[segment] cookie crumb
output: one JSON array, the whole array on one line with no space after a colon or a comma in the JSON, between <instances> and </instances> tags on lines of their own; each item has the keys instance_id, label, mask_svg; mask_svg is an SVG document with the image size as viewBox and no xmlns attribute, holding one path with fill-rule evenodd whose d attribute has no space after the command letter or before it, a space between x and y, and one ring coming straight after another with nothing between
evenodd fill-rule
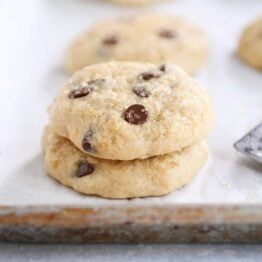
<instances>
[{"instance_id":1,"label":"cookie crumb","mask_svg":"<svg viewBox=\"0 0 262 262\"><path fill-rule=\"evenodd\" d=\"M249 202L253 201L255 197L255 194L251 192L252 193L249 193L246 197L246 201Z\"/></svg>"},{"instance_id":2,"label":"cookie crumb","mask_svg":"<svg viewBox=\"0 0 262 262\"><path fill-rule=\"evenodd\" d=\"M226 181L222 181L221 184L221 185L227 189L231 189L232 188L232 184Z\"/></svg>"}]
</instances>

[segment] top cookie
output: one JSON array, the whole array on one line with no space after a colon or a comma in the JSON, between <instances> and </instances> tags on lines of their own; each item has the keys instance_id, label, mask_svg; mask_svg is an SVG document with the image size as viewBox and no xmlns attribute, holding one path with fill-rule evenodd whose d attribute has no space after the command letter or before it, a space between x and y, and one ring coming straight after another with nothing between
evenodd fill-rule
<instances>
[{"instance_id":1,"label":"top cookie","mask_svg":"<svg viewBox=\"0 0 262 262\"><path fill-rule=\"evenodd\" d=\"M210 100L205 90L201 87L183 71L173 64L158 65L130 62L110 62L87 67L77 72L59 92L50 109L50 123L59 135L69 138L79 149L86 153L100 158L122 160L142 159L179 150L201 140L207 136L210 126L212 115Z\"/></svg>"},{"instance_id":2,"label":"top cookie","mask_svg":"<svg viewBox=\"0 0 262 262\"><path fill-rule=\"evenodd\" d=\"M261 17L251 23L244 31L241 37L238 49L238 54L241 59L250 65L258 69L262 70L262 17Z\"/></svg>"},{"instance_id":3,"label":"top cookie","mask_svg":"<svg viewBox=\"0 0 262 262\"><path fill-rule=\"evenodd\" d=\"M106 19L101 21L94 25L87 31L78 37L69 48L65 57L65 68L70 74L88 65L112 60L121 61L134 61L158 63L168 61L177 64L190 74L199 69L205 60L207 55L207 47L206 38L204 34L197 26L183 19L169 15L148 14L146 15L139 15L134 17Z\"/></svg>"}]
</instances>

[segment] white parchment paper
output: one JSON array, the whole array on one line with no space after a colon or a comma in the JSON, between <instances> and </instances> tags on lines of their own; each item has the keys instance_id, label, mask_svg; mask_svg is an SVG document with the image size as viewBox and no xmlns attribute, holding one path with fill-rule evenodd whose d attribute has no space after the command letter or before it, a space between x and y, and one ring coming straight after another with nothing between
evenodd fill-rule
<instances>
[{"instance_id":1,"label":"white parchment paper","mask_svg":"<svg viewBox=\"0 0 262 262\"><path fill-rule=\"evenodd\" d=\"M0 205L82 204L87 205L97 205L120 204L131 205L138 204L145 205L179 203L262 203L262 166L237 154L232 146L234 142L262 120L262 74L241 63L234 55L240 32L247 23L262 12L262 0L173 0L149 7L135 8L113 5L97 0L47 0L43 1L27 0L25 1L0 1L0 27L1 31L0 54ZM160 11L180 15L195 22L205 30L209 38L210 46L209 61L197 77L207 88L213 100L216 113L216 121L210 140L210 159L205 167L190 185L164 197L159 197L128 200L109 200L81 195L59 184L44 174L40 154L40 141L42 129L47 120L46 109L59 88L67 78L60 66L63 52L71 39L93 22L105 16L122 15L149 10Z\"/></svg>"}]
</instances>

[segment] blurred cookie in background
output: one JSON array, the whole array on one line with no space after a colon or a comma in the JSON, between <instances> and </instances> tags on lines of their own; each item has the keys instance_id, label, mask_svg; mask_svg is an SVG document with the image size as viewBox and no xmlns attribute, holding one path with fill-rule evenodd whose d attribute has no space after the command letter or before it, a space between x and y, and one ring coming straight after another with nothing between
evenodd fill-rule
<instances>
[{"instance_id":1,"label":"blurred cookie in background","mask_svg":"<svg viewBox=\"0 0 262 262\"><path fill-rule=\"evenodd\" d=\"M144 5L152 3L162 1L160 0L106 0L106 1L119 4L130 5Z\"/></svg>"},{"instance_id":2,"label":"blurred cookie in background","mask_svg":"<svg viewBox=\"0 0 262 262\"><path fill-rule=\"evenodd\" d=\"M191 74L197 71L202 66L206 59L208 50L206 36L202 30L193 23L182 18L170 15L152 14L140 14L132 17L104 19L95 24L75 39L68 49L65 56L64 65L66 71L71 74L87 65L114 60L119 61L133 61L157 63L165 61L174 63L180 66L186 71Z\"/></svg>"},{"instance_id":3,"label":"blurred cookie in background","mask_svg":"<svg viewBox=\"0 0 262 262\"><path fill-rule=\"evenodd\" d=\"M256 19L256 20L252 22L246 27L241 36L237 52L239 57L246 63L253 67L257 69L262 70L262 17L260 17Z\"/></svg>"}]
</instances>

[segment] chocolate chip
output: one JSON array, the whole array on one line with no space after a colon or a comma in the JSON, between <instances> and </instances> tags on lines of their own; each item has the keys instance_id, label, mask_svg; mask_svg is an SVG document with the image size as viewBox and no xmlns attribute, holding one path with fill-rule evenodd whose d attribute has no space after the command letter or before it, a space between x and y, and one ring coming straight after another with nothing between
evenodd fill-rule
<instances>
[{"instance_id":1,"label":"chocolate chip","mask_svg":"<svg viewBox=\"0 0 262 262\"><path fill-rule=\"evenodd\" d=\"M83 88L72 90L69 94L69 98L73 99L78 98L79 98L89 95L93 90L93 88L89 87L83 87Z\"/></svg>"},{"instance_id":2,"label":"chocolate chip","mask_svg":"<svg viewBox=\"0 0 262 262\"><path fill-rule=\"evenodd\" d=\"M145 97L149 97L151 93L144 87L142 86L134 86L133 89L133 91L137 96L145 98Z\"/></svg>"},{"instance_id":3,"label":"chocolate chip","mask_svg":"<svg viewBox=\"0 0 262 262\"><path fill-rule=\"evenodd\" d=\"M163 38L170 39L172 39L176 37L177 36L176 32L172 31L174 30L166 29L162 29L164 30L159 31L158 35Z\"/></svg>"},{"instance_id":4,"label":"chocolate chip","mask_svg":"<svg viewBox=\"0 0 262 262\"><path fill-rule=\"evenodd\" d=\"M148 112L143 105L138 104L134 104L134 105L129 106L125 111L123 115L124 119L129 123L136 125L142 124L146 121L148 116Z\"/></svg>"},{"instance_id":5,"label":"chocolate chip","mask_svg":"<svg viewBox=\"0 0 262 262\"><path fill-rule=\"evenodd\" d=\"M166 70L166 65L164 64L162 64L159 68L160 71L165 72Z\"/></svg>"},{"instance_id":6,"label":"chocolate chip","mask_svg":"<svg viewBox=\"0 0 262 262\"><path fill-rule=\"evenodd\" d=\"M146 81L147 81L153 78L158 78L162 75L161 74L149 72L143 72L145 73L141 73L139 76L139 78L141 78Z\"/></svg>"},{"instance_id":7,"label":"chocolate chip","mask_svg":"<svg viewBox=\"0 0 262 262\"><path fill-rule=\"evenodd\" d=\"M88 152L92 151L92 147L90 142L92 138L93 134L93 132L90 128L85 134L82 141L82 146L84 150Z\"/></svg>"},{"instance_id":8,"label":"chocolate chip","mask_svg":"<svg viewBox=\"0 0 262 262\"><path fill-rule=\"evenodd\" d=\"M89 175L93 173L95 169L95 167L90 163L86 160L81 160L78 165L78 166L77 170L75 174L77 177L81 177Z\"/></svg>"},{"instance_id":9,"label":"chocolate chip","mask_svg":"<svg viewBox=\"0 0 262 262\"><path fill-rule=\"evenodd\" d=\"M117 36L113 35L112 35L105 37L102 41L102 43L105 45L115 45L117 44L119 40Z\"/></svg>"}]
</instances>

